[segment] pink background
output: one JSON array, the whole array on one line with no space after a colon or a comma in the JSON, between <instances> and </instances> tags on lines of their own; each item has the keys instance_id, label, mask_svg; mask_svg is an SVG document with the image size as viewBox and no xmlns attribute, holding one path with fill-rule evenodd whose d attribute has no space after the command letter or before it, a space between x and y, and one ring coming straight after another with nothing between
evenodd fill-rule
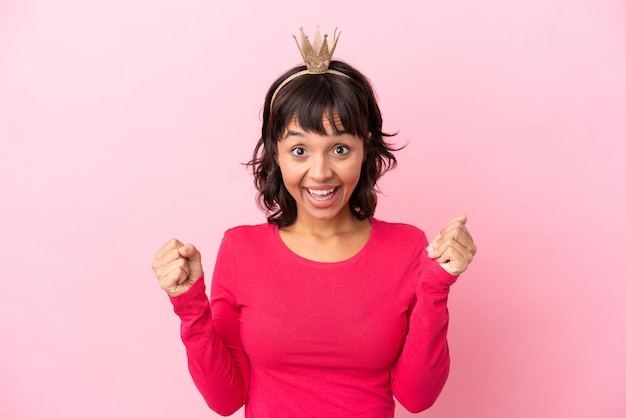
<instances>
[{"instance_id":1,"label":"pink background","mask_svg":"<svg viewBox=\"0 0 626 418\"><path fill-rule=\"evenodd\" d=\"M231 226L265 220L255 206L251 176L240 163L248 159L260 130L260 111L265 91L276 77L301 60L291 37L302 26L343 30L336 56L353 64L373 79L389 131L399 131L398 142L410 144L398 154L399 168L384 179L378 218L415 224L432 236L452 217L465 212L480 250L473 266L454 287L450 300L452 367L449 383L435 406L421 416L432 418L625 417L626 413L625 193L626 113L626 6L619 0L500 0L419 2L318 1L301 3L270 1L59 1L5 0L0 3L0 260L0 417L213 417L188 377L177 321L150 268L155 250L171 236L195 243L203 252L206 271L210 271L223 230ZM397 417L410 417L400 406Z\"/></svg>"}]
</instances>

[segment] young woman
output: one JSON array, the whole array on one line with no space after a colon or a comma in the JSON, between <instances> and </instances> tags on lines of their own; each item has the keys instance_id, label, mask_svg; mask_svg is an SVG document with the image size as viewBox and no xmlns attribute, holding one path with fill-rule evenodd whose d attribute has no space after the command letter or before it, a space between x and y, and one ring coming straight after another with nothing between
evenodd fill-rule
<instances>
[{"instance_id":1,"label":"young woman","mask_svg":"<svg viewBox=\"0 0 626 418\"><path fill-rule=\"evenodd\" d=\"M409 411L418 412L434 404L448 376L449 358L446 337L448 320L447 301L449 287L469 265L477 248L465 226L465 215L452 220L429 245L423 232L410 225L385 222L374 217L377 179L397 163L382 128L381 114L369 81L356 69L345 63L331 60L321 72L297 66L274 82L266 96L262 133L251 162L260 205L266 210L268 223L229 229L224 235L213 272L210 303L207 298L200 252L192 245L172 239L159 250L152 267L182 321L181 330L192 378L209 406L219 414L230 415L246 404L246 417L346 417L393 418L395 396Z\"/></svg>"}]
</instances>

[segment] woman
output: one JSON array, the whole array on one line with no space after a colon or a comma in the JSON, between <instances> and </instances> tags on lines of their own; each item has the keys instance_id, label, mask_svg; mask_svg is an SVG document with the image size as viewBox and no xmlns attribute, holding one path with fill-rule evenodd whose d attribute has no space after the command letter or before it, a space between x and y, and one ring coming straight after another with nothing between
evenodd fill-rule
<instances>
[{"instance_id":1,"label":"woman","mask_svg":"<svg viewBox=\"0 0 626 418\"><path fill-rule=\"evenodd\" d=\"M260 205L266 210L268 224L235 227L224 234L211 280L211 302L207 300L200 253L193 245L171 240L158 251L152 267L182 321L181 334L186 346L191 376L211 409L228 416L246 404L246 417L394 417L394 396L410 411L417 412L432 406L448 377L449 357L446 339L448 316L446 304L449 287L468 266L476 250L462 215L449 223L429 246L423 231L409 225L389 223L374 218L377 179L397 163L382 128L382 118L370 83L359 71L344 63L331 60L325 40L308 66L291 69L274 83L266 95L262 133L251 162ZM306 60L311 48L304 36L301 51Z\"/></svg>"}]
</instances>

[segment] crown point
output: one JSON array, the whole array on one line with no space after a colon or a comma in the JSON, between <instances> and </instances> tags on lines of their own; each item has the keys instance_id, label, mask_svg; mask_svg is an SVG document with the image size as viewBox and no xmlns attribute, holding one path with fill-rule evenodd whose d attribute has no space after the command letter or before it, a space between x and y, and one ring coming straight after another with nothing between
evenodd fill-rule
<instances>
[{"instance_id":1,"label":"crown point","mask_svg":"<svg viewBox=\"0 0 626 418\"><path fill-rule=\"evenodd\" d=\"M296 38L296 42L309 72L316 73L322 73L327 72L337 43L340 32L338 34L336 26L333 35L331 44L329 49L329 39L328 34L324 34L323 41L319 29L319 25L316 25L315 35L313 39L313 44L309 41L309 36L304 33L303 27L300 27L301 37L301 44L298 43Z\"/></svg>"}]
</instances>

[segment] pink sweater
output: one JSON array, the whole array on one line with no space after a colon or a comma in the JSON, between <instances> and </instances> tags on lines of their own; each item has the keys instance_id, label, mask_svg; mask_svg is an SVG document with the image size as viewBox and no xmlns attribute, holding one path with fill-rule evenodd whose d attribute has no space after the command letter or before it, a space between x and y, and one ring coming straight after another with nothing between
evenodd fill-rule
<instances>
[{"instance_id":1,"label":"pink sweater","mask_svg":"<svg viewBox=\"0 0 626 418\"><path fill-rule=\"evenodd\" d=\"M358 254L345 261L328 263L316 262L302 258L288 249L281 240L276 225L266 224L233 228L225 233L218 255L213 276L210 306L202 278L185 294L171 299L175 310L182 320L181 335L187 350L189 367L193 380L210 407L221 415L230 415L245 404L247 418L284 417L342 417L391 418L394 413L393 395L410 411L417 412L432 406L442 389L449 371L449 357L446 337L448 320L447 301L449 287L456 279L424 254L427 241L422 231L409 225L387 223L373 218L371 238Z\"/></svg>"}]
</instances>

